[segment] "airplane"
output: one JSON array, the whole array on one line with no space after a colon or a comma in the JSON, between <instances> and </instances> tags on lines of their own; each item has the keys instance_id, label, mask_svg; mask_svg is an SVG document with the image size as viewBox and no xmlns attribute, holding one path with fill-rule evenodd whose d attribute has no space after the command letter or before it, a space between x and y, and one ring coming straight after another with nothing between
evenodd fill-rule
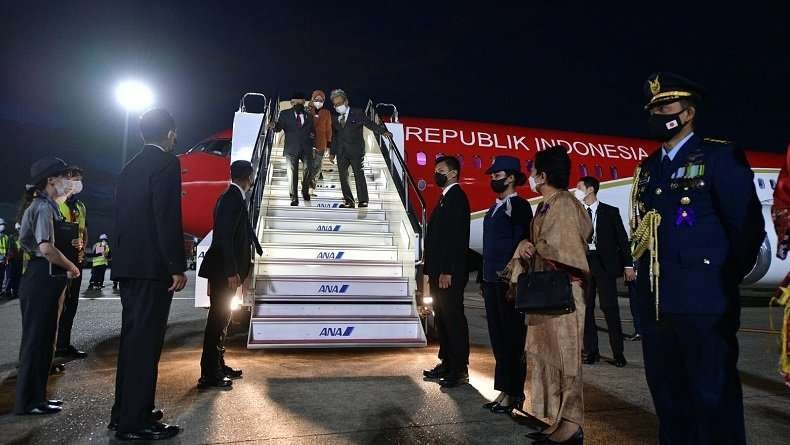
<instances>
[{"instance_id":1,"label":"airplane","mask_svg":"<svg viewBox=\"0 0 790 445\"><path fill-rule=\"evenodd\" d=\"M430 210L439 199L441 191L433 182L434 160L443 155L455 155L462 163L460 182L469 198L471 212L470 249L475 261L481 261L483 217L496 198L489 187L490 179L484 172L498 154L515 156L523 160L522 170L529 174L536 151L558 144L567 147L573 166L570 186L574 187L581 177L589 175L601 180L600 200L618 208L625 227L629 227L629 202L633 173L639 162L659 147L655 141L627 137L611 136L457 120L401 117L394 115L386 123L390 132ZM213 228L212 213L217 197L228 187L232 131L228 129L214 134L194 146L179 157L182 169L182 204L184 232L201 239ZM767 235L754 268L744 279L744 285L762 288L775 288L787 274L788 263L775 258L777 242L770 211L775 187L784 156L780 154L746 150L746 154L754 173L754 185L762 206ZM540 198L527 187L520 187L517 192L535 206Z\"/></svg>"}]
</instances>

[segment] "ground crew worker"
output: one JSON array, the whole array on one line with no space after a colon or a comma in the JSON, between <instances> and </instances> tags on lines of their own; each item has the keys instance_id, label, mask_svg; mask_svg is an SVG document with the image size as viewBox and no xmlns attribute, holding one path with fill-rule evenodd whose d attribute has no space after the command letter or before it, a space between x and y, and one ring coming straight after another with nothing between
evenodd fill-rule
<instances>
[{"instance_id":1,"label":"ground crew worker","mask_svg":"<svg viewBox=\"0 0 790 445\"><path fill-rule=\"evenodd\" d=\"M89 288L87 289L91 290L94 289L99 290L103 288L103 283L106 271L109 264L110 254L110 247L108 241L108 236L105 234L100 234L98 242L94 244L93 249L92 266L92 270Z\"/></svg>"},{"instance_id":2,"label":"ground crew worker","mask_svg":"<svg viewBox=\"0 0 790 445\"><path fill-rule=\"evenodd\" d=\"M694 133L703 97L702 87L672 73L654 73L645 84L649 129L661 146L643 161L635 173L632 200L633 251L638 260L638 302L641 318L645 372L659 421L660 444L746 444L742 392L737 366L739 350L736 336L740 315L739 284L753 266L765 236L763 215L753 182L753 173L742 150L729 143L703 139Z\"/></svg>"},{"instance_id":3,"label":"ground crew worker","mask_svg":"<svg viewBox=\"0 0 790 445\"><path fill-rule=\"evenodd\" d=\"M84 247L87 242L88 234L86 224L86 206L77 196L83 190L83 172L78 166L70 166L67 174L71 183L71 193L65 201L59 204L60 211L65 221L79 224L79 238L72 243L78 252L78 261L76 265L82 273L85 256ZM87 353L76 348L71 342L71 333L78 306L80 290L82 279L69 280L62 314L59 323L56 352L56 356L60 357L81 359L87 357Z\"/></svg>"},{"instance_id":4,"label":"ground crew worker","mask_svg":"<svg viewBox=\"0 0 790 445\"><path fill-rule=\"evenodd\" d=\"M1 288L5 280L6 269L8 264L8 258L12 248L13 244L10 236L5 233L6 228L5 221L0 217L0 286Z\"/></svg>"},{"instance_id":5,"label":"ground crew worker","mask_svg":"<svg viewBox=\"0 0 790 445\"><path fill-rule=\"evenodd\" d=\"M62 411L62 400L47 400L46 393L47 381L52 362L60 308L68 279L78 278L81 272L56 246L58 229L64 223L56 202L64 200L68 193L67 164L58 158L43 158L32 165L30 179L21 213L20 243L31 257L23 277L20 292L20 305L22 313L22 336L19 358L19 368L16 387L15 413L36 415L56 413Z\"/></svg>"},{"instance_id":6,"label":"ground crew worker","mask_svg":"<svg viewBox=\"0 0 790 445\"><path fill-rule=\"evenodd\" d=\"M4 285L1 293L3 298L12 299L18 298L18 293L25 260L27 256L21 247L19 239L19 234L20 224L16 222L15 227L16 233L10 236L10 246L7 257L6 275Z\"/></svg>"}]
</instances>

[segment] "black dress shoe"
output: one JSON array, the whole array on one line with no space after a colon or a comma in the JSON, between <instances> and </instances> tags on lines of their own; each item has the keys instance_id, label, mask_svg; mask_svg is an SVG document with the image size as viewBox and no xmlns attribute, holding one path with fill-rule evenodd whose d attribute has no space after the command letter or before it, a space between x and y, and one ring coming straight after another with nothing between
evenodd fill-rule
<instances>
[{"instance_id":1,"label":"black dress shoe","mask_svg":"<svg viewBox=\"0 0 790 445\"><path fill-rule=\"evenodd\" d=\"M292 206L298 206L299 202L298 200L292 200L290 204Z\"/></svg>"},{"instance_id":2,"label":"black dress shoe","mask_svg":"<svg viewBox=\"0 0 790 445\"><path fill-rule=\"evenodd\" d=\"M441 363L437 365L433 369L423 370L423 375L425 378L432 379L436 380L442 378L445 373L445 367Z\"/></svg>"},{"instance_id":3,"label":"black dress shoe","mask_svg":"<svg viewBox=\"0 0 790 445\"><path fill-rule=\"evenodd\" d=\"M221 378L201 377L198 383L198 388L201 389L217 388L220 389L231 389L233 382L230 378L226 377Z\"/></svg>"},{"instance_id":4,"label":"black dress shoe","mask_svg":"<svg viewBox=\"0 0 790 445\"><path fill-rule=\"evenodd\" d=\"M638 333L635 333L627 338L628 341L641 341L642 336Z\"/></svg>"},{"instance_id":5,"label":"black dress shoe","mask_svg":"<svg viewBox=\"0 0 790 445\"><path fill-rule=\"evenodd\" d=\"M55 352L55 356L58 357L69 358L82 359L86 358L88 354L86 352L79 350L73 345L70 345L65 348L59 349Z\"/></svg>"},{"instance_id":6,"label":"black dress shoe","mask_svg":"<svg viewBox=\"0 0 790 445\"><path fill-rule=\"evenodd\" d=\"M46 404L53 406L58 406L62 407L64 403L63 402L62 400L57 399L53 399L51 400L47 400Z\"/></svg>"},{"instance_id":7,"label":"black dress shoe","mask_svg":"<svg viewBox=\"0 0 790 445\"><path fill-rule=\"evenodd\" d=\"M469 382L468 372L465 371L461 372L455 371L457 372L448 372L445 376L440 378L439 381L440 386L444 388L451 388L466 384Z\"/></svg>"},{"instance_id":8,"label":"black dress shoe","mask_svg":"<svg viewBox=\"0 0 790 445\"><path fill-rule=\"evenodd\" d=\"M51 405L46 403L33 408L24 414L31 415L45 415L58 413L62 411L62 406Z\"/></svg>"},{"instance_id":9,"label":"black dress shoe","mask_svg":"<svg viewBox=\"0 0 790 445\"><path fill-rule=\"evenodd\" d=\"M304 201L309 202L311 199L311 195L308 193L303 193L302 196L304 200Z\"/></svg>"},{"instance_id":10,"label":"black dress shoe","mask_svg":"<svg viewBox=\"0 0 790 445\"><path fill-rule=\"evenodd\" d=\"M583 359L583 363L589 365L594 364L600 361L600 357L599 353L592 353L594 354L589 354L584 357Z\"/></svg>"},{"instance_id":11,"label":"black dress shoe","mask_svg":"<svg viewBox=\"0 0 790 445\"><path fill-rule=\"evenodd\" d=\"M368 207L368 203L366 202L361 202L360 204L359 202L359 207L362 208L366 208Z\"/></svg>"},{"instance_id":12,"label":"black dress shoe","mask_svg":"<svg viewBox=\"0 0 790 445\"><path fill-rule=\"evenodd\" d=\"M626 366L627 364L625 357L621 355L621 356L616 357L612 360L607 361L616 367L621 368Z\"/></svg>"},{"instance_id":13,"label":"black dress shoe","mask_svg":"<svg viewBox=\"0 0 790 445\"><path fill-rule=\"evenodd\" d=\"M151 413L150 419L154 422L158 422L163 418L164 414L161 409L153 409ZM110 431L116 431L118 427L118 420L112 418L107 427Z\"/></svg>"},{"instance_id":14,"label":"black dress shoe","mask_svg":"<svg viewBox=\"0 0 790 445\"><path fill-rule=\"evenodd\" d=\"M162 424L157 423L152 425L145 429L133 432L116 432L115 437L119 440L125 441L138 440L147 440L151 441L168 439L177 435L181 430L179 426Z\"/></svg>"},{"instance_id":15,"label":"black dress shoe","mask_svg":"<svg viewBox=\"0 0 790 445\"><path fill-rule=\"evenodd\" d=\"M223 372L228 378L233 379L237 379L242 377L243 373L244 372L240 369L234 369L228 366L223 366Z\"/></svg>"},{"instance_id":16,"label":"black dress shoe","mask_svg":"<svg viewBox=\"0 0 790 445\"><path fill-rule=\"evenodd\" d=\"M558 444L563 445L583 445L584 436L582 428L580 427L575 434L568 439L560 442L549 439L548 436L543 439L534 442L535 445L554 445Z\"/></svg>"},{"instance_id":17,"label":"black dress shoe","mask_svg":"<svg viewBox=\"0 0 790 445\"><path fill-rule=\"evenodd\" d=\"M345 202L347 203L340 204L339 207L340 208L355 208L355 204L352 202Z\"/></svg>"},{"instance_id":18,"label":"black dress shoe","mask_svg":"<svg viewBox=\"0 0 790 445\"><path fill-rule=\"evenodd\" d=\"M65 364L59 363L61 364L53 364L51 367L50 371L50 375L59 375L64 373L66 368L65 369Z\"/></svg>"},{"instance_id":19,"label":"black dress shoe","mask_svg":"<svg viewBox=\"0 0 790 445\"><path fill-rule=\"evenodd\" d=\"M491 401L493 402L489 402L482 405L482 408L490 411L491 410L496 406L499 405L499 402L495 401Z\"/></svg>"},{"instance_id":20,"label":"black dress shoe","mask_svg":"<svg viewBox=\"0 0 790 445\"><path fill-rule=\"evenodd\" d=\"M509 405L503 405L501 402L491 408L491 413L511 413L514 409L522 410L523 408L524 399L516 399Z\"/></svg>"}]
</instances>

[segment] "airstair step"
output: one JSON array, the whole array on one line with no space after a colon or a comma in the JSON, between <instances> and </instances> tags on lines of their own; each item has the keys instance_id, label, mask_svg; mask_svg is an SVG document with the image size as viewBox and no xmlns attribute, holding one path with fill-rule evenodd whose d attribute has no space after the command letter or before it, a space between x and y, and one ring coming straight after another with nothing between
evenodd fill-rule
<instances>
[{"instance_id":1,"label":"airstair step","mask_svg":"<svg viewBox=\"0 0 790 445\"><path fill-rule=\"evenodd\" d=\"M332 317L404 317L415 316L411 300L406 300L386 302L357 302L353 304L346 302L319 302L311 301L299 302L265 301L257 300L253 314L254 318L299 318L308 319Z\"/></svg>"},{"instance_id":2,"label":"airstair step","mask_svg":"<svg viewBox=\"0 0 790 445\"><path fill-rule=\"evenodd\" d=\"M300 218L291 218L265 217L264 229L273 229L321 232L366 232L385 233L390 232L390 223L386 221L366 221L346 220L336 221L329 215L325 218L319 218L320 214L308 217Z\"/></svg>"},{"instance_id":3,"label":"airstair step","mask_svg":"<svg viewBox=\"0 0 790 445\"><path fill-rule=\"evenodd\" d=\"M403 264L398 262L350 261L340 263L317 260L300 260L271 259L258 261L255 267L255 273L259 276L291 276L301 274L305 274L310 276L339 278L344 277L400 277L404 275Z\"/></svg>"},{"instance_id":4,"label":"airstair step","mask_svg":"<svg viewBox=\"0 0 790 445\"><path fill-rule=\"evenodd\" d=\"M400 251L395 247L373 247L361 246L353 247L345 245L329 246L291 245L271 244L262 244L263 254L257 261L272 259L294 259L320 261L331 263L338 263L365 260L383 262L391 262L398 261Z\"/></svg>"},{"instance_id":5,"label":"airstair step","mask_svg":"<svg viewBox=\"0 0 790 445\"><path fill-rule=\"evenodd\" d=\"M333 212L337 210L345 210L338 207L345 202L342 198L334 198L312 197L310 202L304 201L300 194L299 199L299 206L303 208L312 208L318 211L331 209ZM289 206L291 202L290 196L271 196L271 195L266 198L270 205L280 207ZM382 210L388 202L393 202L395 201L380 202L371 198L368 204L368 209L375 210ZM396 204L400 205L399 200Z\"/></svg>"},{"instance_id":6,"label":"airstair step","mask_svg":"<svg viewBox=\"0 0 790 445\"><path fill-rule=\"evenodd\" d=\"M404 277L375 278L365 277L348 278L330 277L311 277L306 274L290 276L272 276L256 277L255 286L255 294L257 298L313 296L313 298L323 297L334 299L362 300L374 297L381 297L404 296L408 295L408 278Z\"/></svg>"},{"instance_id":7,"label":"airstair step","mask_svg":"<svg viewBox=\"0 0 790 445\"><path fill-rule=\"evenodd\" d=\"M263 233L262 242L267 243L303 244L324 245L336 245L341 242L346 245L351 246L393 246L395 241L393 235L378 233L358 233L352 234L336 232L301 232L286 230L267 229Z\"/></svg>"},{"instance_id":8,"label":"airstair step","mask_svg":"<svg viewBox=\"0 0 790 445\"><path fill-rule=\"evenodd\" d=\"M384 210L373 210L361 208L345 209L337 208L329 212L325 209L319 209L307 207L302 207L300 202L300 206L292 207L293 206L280 207L270 206L267 210L266 217L299 218L306 217L319 218L325 215L335 221L346 220L373 221L384 221L388 220L388 212Z\"/></svg>"},{"instance_id":9,"label":"airstair step","mask_svg":"<svg viewBox=\"0 0 790 445\"><path fill-rule=\"evenodd\" d=\"M420 347L427 345L419 317L395 317L371 319L367 318L333 318L311 319L267 318L252 318L248 344L248 348L309 347L399 347L409 346Z\"/></svg>"}]
</instances>

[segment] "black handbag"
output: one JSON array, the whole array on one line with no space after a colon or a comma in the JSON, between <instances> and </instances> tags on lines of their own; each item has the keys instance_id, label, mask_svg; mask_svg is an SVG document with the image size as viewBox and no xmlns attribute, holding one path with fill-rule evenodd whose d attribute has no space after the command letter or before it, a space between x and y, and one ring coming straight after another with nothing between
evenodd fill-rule
<instances>
[{"instance_id":1,"label":"black handbag","mask_svg":"<svg viewBox=\"0 0 790 445\"><path fill-rule=\"evenodd\" d=\"M518 277L515 307L519 312L527 314L559 315L575 312L575 306L572 293L570 277L567 272L555 271L524 272Z\"/></svg>"}]
</instances>

